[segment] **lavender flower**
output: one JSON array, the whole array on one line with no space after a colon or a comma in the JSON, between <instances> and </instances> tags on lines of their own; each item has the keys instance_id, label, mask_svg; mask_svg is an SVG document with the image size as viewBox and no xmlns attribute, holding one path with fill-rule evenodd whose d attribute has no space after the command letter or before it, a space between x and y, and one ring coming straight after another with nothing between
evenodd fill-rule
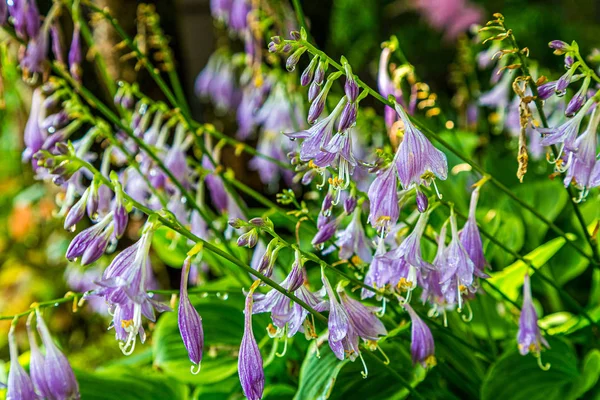
<instances>
[{"instance_id":1,"label":"lavender flower","mask_svg":"<svg viewBox=\"0 0 600 400\"><path fill-rule=\"evenodd\" d=\"M567 87L571 84L572 80L574 74L577 69L577 65L572 65L565 74L562 75L558 80L556 85L556 89L555 89L558 96L561 96L565 94Z\"/></svg>"},{"instance_id":2,"label":"lavender flower","mask_svg":"<svg viewBox=\"0 0 600 400\"><path fill-rule=\"evenodd\" d=\"M442 290L449 304L458 303L458 310L462 309L462 295L467 293L473 283L473 276L475 269L474 264L459 238L455 214L451 212L450 221L452 235L450 243L443 253L443 260L439 260L439 268L441 275L440 283L442 284Z\"/></svg>"},{"instance_id":3,"label":"lavender flower","mask_svg":"<svg viewBox=\"0 0 600 400\"><path fill-rule=\"evenodd\" d=\"M197 374L200 370L200 366L202 358L202 354L204 345L204 335L202 325L202 319L192 304L188 296L187 283L188 285L188 278L191 262L191 258L187 257L183 265L180 288L180 300L178 310L178 323L181 336L188 353L191 362L197 366L196 371L192 365L191 369L192 373Z\"/></svg>"},{"instance_id":4,"label":"lavender flower","mask_svg":"<svg viewBox=\"0 0 600 400\"><path fill-rule=\"evenodd\" d=\"M405 127L404 137L395 156L395 162L397 167L400 180L405 189L423 184L428 185L434 181L434 175L443 180L447 178L448 167L446 157L444 153L434 147L429 141L410 121L407 114L397 102L395 108L403 122Z\"/></svg>"},{"instance_id":5,"label":"lavender flower","mask_svg":"<svg viewBox=\"0 0 600 400\"><path fill-rule=\"evenodd\" d=\"M488 276L484 271L484 269L487 264L483 251L483 247L479 230L476 220L476 210L479 193L479 187L476 187L472 193L471 198L468 218L463 228L459 233L459 237L462 244L474 265L474 273L481 278L487 278Z\"/></svg>"},{"instance_id":6,"label":"lavender flower","mask_svg":"<svg viewBox=\"0 0 600 400\"><path fill-rule=\"evenodd\" d=\"M72 261L80 257L82 265L90 264L100 258L105 251L108 245L114 230L113 212L111 212L104 217L101 221L79 233L71 242L66 253L66 258Z\"/></svg>"},{"instance_id":7,"label":"lavender flower","mask_svg":"<svg viewBox=\"0 0 600 400\"><path fill-rule=\"evenodd\" d=\"M572 150L576 149L574 142L578 134L581 122L584 116L594 103L593 99L589 99L580 110L573 118L569 119L562 124L554 128L537 128L538 132L542 134L543 138L541 144L545 146L551 146L560 143L561 147L559 154L559 158L564 148L568 150Z\"/></svg>"},{"instance_id":8,"label":"lavender flower","mask_svg":"<svg viewBox=\"0 0 600 400\"><path fill-rule=\"evenodd\" d=\"M71 45L68 56L69 68L70 72L72 76L77 82L81 82L82 76L81 66L82 56L82 52L80 40L80 28L79 24L75 24Z\"/></svg>"},{"instance_id":9,"label":"lavender flower","mask_svg":"<svg viewBox=\"0 0 600 400\"><path fill-rule=\"evenodd\" d=\"M345 72L346 80L344 88L346 97L350 103L354 103L358 96L359 92L359 88L354 77L350 64L343 58L342 62Z\"/></svg>"},{"instance_id":10,"label":"lavender flower","mask_svg":"<svg viewBox=\"0 0 600 400\"><path fill-rule=\"evenodd\" d=\"M340 248L339 253L339 259L349 259L354 253L359 257L361 262L371 262L372 256L370 245L363 228L361 220L361 212L360 208L356 208L352 216L351 222L348 225L343 231L337 233L337 246Z\"/></svg>"},{"instance_id":11,"label":"lavender flower","mask_svg":"<svg viewBox=\"0 0 600 400\"><path fill-rule=\"evenodd\" d=\"M12 324L9 333L8 338L10 353L10 369L8 379L6 396L7 400L36 400L37 398L31 379L20 364L18 360L18 350L15 335L16 324Z\"/></svg>"},{"instance_id":12,"label":"lavender flower","mask_svg":"<svg viewBox=\"0 0 600 400\"><path fill-rule=\"evenodd\" d=\"M556 93L556 89L557 81L551 81L545 83L541 85L537 88L538 92L538 96L541 100L545 100L549 98Z\"/></svg>"},{"instance_id":13,"label":"lavender flower","mask_svg":"<svg viewBox=\"0 0 600 400\"><path fill-rule=\"evenodd\" d=\"M312 242L311 242L313 246L319 246L331 239L335 234L338 226L340 222L340 218L333 218L320 215L317 222L317 232L313 238Z\"/></svg>"},{"instance_id":14,"label":"lavender flower","mask_svg":"<svg viewBox=\"0 0 600 400\"><path fill-rule=\"evenodd\" d=\"M31 160L33 155L43 148L42 147L47 137L47 133L42 130L40 126L40 122L44 118L45 110L43 106L44 98L41 88L38 88L33 91L30 113L24 131L24 139L25 149L22 156L24 162ZM34 163L34 169L36 164Z\"/></svg>"},{"instance_id":15,"label":"lavender flower","mask_svg":"<svg viewBox=\"0 0 600 400\"><path fill-rule=\"evenodd\" d=\"M566 155L567 161L566 166L567 170L565 175L564 182L565 187L572 183L581 189L580 199L584 199L589 191L589 187L593 187L592 180L592 173L594 168L597 163L596 157L597 141L597 131L600 120L600 112L596 106L593 111L592 116L584 133L579 136L575 141L573 151L567 150Z\"/></svg>"},{"instance_id":16,"label":"lavender flower","mask_svg":"<svg viewBox=\"0 0 600 400\"><path fill-rule=\"evenodd\" d=\"M309 83L313 81L314 74L317 64L319 60L319 56L314 56L307 67L302 73L300 81L302 86L307 86Z\"/></svg>"},{"instance_id":17,"label":"lavender flower","mask_svg":"<svg viewBox=\"0 0 600 400\"><path fill-rule=\"evenodd\" d=\"M27 328L30 347L30 360L29 369L31 378L35 391L39 398L52 398L46 380L46 376L44 368L45 359L40 350L37 341L35 333L32 326L33 313L31 313L27 321Z\"/></svg>"},{"instance_id":18,"label":"lavender flower","mask_svg":"<svg viewBox=\"0 0 600 400\"><path fill-rule=\"evenodd\" d=\"M390 283L407 292L406 300L408 303L412 291L417 285L417 283L424 271L433 268L430 264L423 260L421 248L421 239L427 225L429 213L420 213L418 221L413 230L402 242L395 250L389 252L386 256L390 263Z\"/></svg>"},{"instance_id":19,"label":"lavender flower","mask_svg":"<svg viewBox=\"0 0 600 400\"><path fill-rule=\"evenodd\" d=\"M379 239L376 250L364 279L364 284L378 289L384 288L391 280L391 274L390 259L387 255L386 251L385 242L383 239ZM375 296L375 293L370 290L363 288L361 292L361 298L363 299Z\"/></svg>"},{"instance_id":20,"label":"lavender flower","mask_svg":"<svg viewBox=\"0 0 600 400\"><path fill-rule=\"evenodd\" d=\"M109 311L113 317L111 327L115 328L116 337L120 342L120 348L127 355L132 353L135 347L136 336L140 336L142 344L145 340L145 332L142 325L142 314L151 321L155 320L155 309L160 312L169 310L169 308L155 301L147 292L152 281L151 268L149 262L149 252L154 228L151 222L145 226L140 240L117 255L102 275L102 280L96 283L102 287L93 294L104 298L109 306Z\"/></svg>"},{"instance_id":21,"label":"lavender flower","mask_svg":"<svg viewBox=\"0 0 600 400\"><path fill-rule=\"evenodd\" d=\"M321 152L315 157L314 162L315 165L320 168L325 168L332 165L337 159L339 177L337 181L334 181L334 186L336 186L340 189L347 189L351 181L351 176L357 163L352 153L351 137L348 131L342 133L336 133L331 139L327 145L323 147Z\"/></svg>"},{"instance_id":22,"label":"lavender flower","mask_svg":"<svg viewBox=\"0 0 600 400\"><path fill-rule=\"evenodd\" d=\"M374 228L380 231L387 232L398 220L400 210L398 202L399 202L397 188L397 175L396 164L394 163L385 170L379 172L377 176L369 188L368 192L368 196L370 204L370 212L368 220Z\"/></svg>"},{"instance_id":23,"label":"lavender flower","mask_svg":"<svg viewBox=\"0 0 600 400\"><path fill-rule=\"evenodd\" d=\"M426 195L421 191L417 189L416 194L416 202L418 211L422 213L426 211L428 207L428 199Z\"/></svg>"},{"instance_id":24,"label":"lavender flower","mask_svg":"<svg viewBox=\"0 0 600 400\"><path fill-rule=\"evenodd\" d=\"M38 309L37 312L37 328L40 335L46 351L44 362L45 381L48 391L51 395L51 398L60 399L79 399L80 397L78 384L71 367L67 359L54 343L49 331Z\"/></svg>"},{"instance_id":25,"label":"lavender flower","mask_svg":"<svg viewBox=\"0 0 600 400\"><path fill-rule=\"evenodd\" d=\"M292 133L286 133L284 134L293 140L298 139L305 139L302 144L300 152L300 159L303 161L309 161L313 159L321 153L321 149L328 144L332 137L335 120L338 118L346 101L345 97L343 97L330 115L316 123L307 130L300 131Z\"/></svg>"},{"instance_id":26,"label":"lavender flower","mask_svg":"<svg viewBox=\"0 0 600 400\"><path fill-rule=\"evenodd\" d=\"M409 314L412 323L411 334L411 352L413 363L414 364L420 363L425 368L431 367L436 365L436 360L434 355L435 351L435 346L432 334L429 328L408 303L402 304Z\"/></svg>"},{"instance_id":27,"label":"lavender flower","mask_svg":"<svg viewBox=\"0 0 600 400\"><path fill-rule=\"evenodd\" d=\"M571 117L577 113L581 108L585 102L587 97L587 93L591 78L588 74L584 80L583 84L577 92L573 96L569 102L565 110L565 114L567 117Z\"/></svg>"},{"instance_id":28,"label":"lavender flower","mask_svg":"<svg viewBox=\"0 0 600 400\"><path fill-rule=\"evenodd\" d=\"M388 98L392 94L396 101L403 103L401 88L394 85L389 73L388 66L392 51L390 47L384 47L380 56L379 63L377 81L378 79L378 91L384 98ZM396 120L399 117L392 107L388 106L385 106L384 113L386 125L389 131Z\"/></svg>"},{"instance_id":29,"label":"lavender flower","mask_svg":"<svg viewBox=\"0 0 600 400\"><path fill-rule=\"evenodd\" d=\"M550 346L546 340L541 334L538 324L538 320L537 313L533 304L532 299L529 274L526 274L524 278L523 289L523 304L521 309L521 313L519 321L519 328L517 338L519 350L522 355L525 355L532 352L539 360L542 346L549 348Z\"/></svg>"},{"instance_id":30,"label":"lavender flower","mask_svg":"<svg viewBox=\"0 0 600 400\"><path fill-rule=\"evenodd\" d=\"M255 289L260 281L256 281L250 289L246 297L244 333L240 347L238 363L238 372L244 395L250 400L259 400L263 395L265 379L264 374L262 357L253 333L252 322L253 293Z\"/></svg>"}]
</instances>

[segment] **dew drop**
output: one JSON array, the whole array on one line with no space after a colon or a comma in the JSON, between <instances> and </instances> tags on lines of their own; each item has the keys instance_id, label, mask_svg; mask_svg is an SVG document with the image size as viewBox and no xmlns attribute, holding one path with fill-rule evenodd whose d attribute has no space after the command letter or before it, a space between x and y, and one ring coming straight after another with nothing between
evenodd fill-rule
<instances>
[{"instance_id":1,"label":"dew drop","mask_svg":"<svg viewBox=\"0 0 600 400\"><path fill-rule=\"evenodd\" d=\"M72 233L76 231L76 225L72 225L68 230Z\"/></svg>"},{"instance_id":2,"label":"dew drop","mask_svg":"<svg viewBox=\"0 0 600 400\"><path fill-rule=\"evenodd\" d=\"M206 298L210 295L206 292L202 292L204 293L201 293L200 297L202 298Z\"/></svg>"}]
</instances>

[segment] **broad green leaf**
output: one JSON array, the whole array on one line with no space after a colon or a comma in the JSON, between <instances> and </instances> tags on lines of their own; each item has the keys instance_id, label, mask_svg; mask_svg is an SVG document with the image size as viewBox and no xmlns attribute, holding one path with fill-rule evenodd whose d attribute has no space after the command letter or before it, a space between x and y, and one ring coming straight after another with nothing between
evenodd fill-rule
<instances>
[{"instance_id":1,"label":"broad green leaf","mask_svg":"<svg viewBox=\"0 0 600 400\"><path fill-rule=\"evenodd\" d=\"M582 373L576 384L573 385L573 389L571 395L568 397L577 399L582 398L582 396L594 387L600 378L600 350L596 349L592 349L586 356L583 362L582 369Z\"/></svg>"},{"instance_id":2,"label":"broad green leaf","mask_svg":"<svg viewBox=\"0 0 600 400\"><path fill-rule=\"evenodd\" d=\"M529 182L525 185L519 185L513 190L517 195L521 199L550 221L554 221L569 201L567 192L558 182L547 180ZM532 247L539 245L542 241L548 230L548 226L537 217L527 210L523 209L521 213L527 229L527 243Z\"/></svg>"},{"instance_id":3,"label":"broad green leaf","mask_svg":"<svg viewBox=\"0 0 600 400\"><path fill-rule=\"evenodd\" d=\"M315 399L314 400L328 399L332 391L339 373L345 364L349 362L348 360L340 361L329 348L326 342L319 350L321 356L317 356L317 352L316 341L312 342L301 366L298 389L293 400Z\"/></svg>"},{"instance_id":4,"label":"broad green leaf","mask_svg":"<svg viewBox=\"0 0 600 400\"><path fill-rule=\"evenodd\" d=\"M573 333L589 326L589 322L585 317L572 314L568 312L558 312L553 314L550 314L540 319L540 326L548 330L548 334L555 335L560 334L567 335ZM600 321L600 305L587 310L587 314L595 321Z\"/></svg>"},{"instance_id":5,"label":"broad green leaf","mask_svg":"<svg viewBox=\"0 0 600 400\"><path fill-rule=\"evenodd\" d=\"M580 374L577 367L577 358L572 348L566 343L558 339L548 338L552 348L542 351L542 359L544 363L551 363L551 368L547 371L543 371L538 365L536 358L530 354L525 356L520 355L515 344L514 348L506 353L497 361L493 365L486 376L481 389L481 400L507 399L516 400L559 400L572 399L568 396L574 384L578 381Z\"/></svg>"},{"instance_id":6,"label":"broad green leaf","mask_svg":"<svg viewBox=\"0 0 600 400\"><path fill-rule=\"evenodd\" d=\"M480 295L469 301L469 305L472 309L473 317L471 321L464 327L465 331L470 331L481 339L489 339L491 335L494 340L500 340L504 339L510 334L514 334L514 322L508 319L506 315L500 315L497 306L497 301L493 296L487 295ZM490 292L494 292L493 288Z\"/></svg>"},{"instance_id":7,"label":"broad green leaf","mask_svg":"<svg viewBox=\"0 0 600 400\"><path fill-rule=\"evenodd\" d=\"M528 266L522 260L517 260L516 262L500 271L491 273L488 281L494 285L513 301L516 301L519 295L519 290L522 285L524 276L527 271ZM533 268L529 273L533 273L539 268L546 264L550 258L554 256L565 243L565 239L561 237L551 240L537 248L525 256L526 259L531 261ZM493 289L489 293L495 296L499 296Z\"/></svg>"},{"instance_id":8,"label":"broad green leaf","mask_svg":"<svg viewBox=\"0 0 600 400\"><path fill-rule=\"evenodd\" d=\"M506 247L516 252L521 250L525 242L525 227L521 218L514 214L508 211L496 209L490 209L483 221L487 231L503 244ZM490 242L489 240L484 240L484 246L486 246L486 258L493 264L501 268L506 266L510 262L514 260L514 257L503 249Z\"/></svg>"},{"instance_id":9,"label":"broad green leaf","mask_svg":"<svg viewBox=\"0 0 600 400\"><path fill-rule=\"evenodd\" d=\"M167 399L178 400L186 400L189 394L186 386L162 374L149 370L143 370L119 367L115 367L93 373L79 371L75 371L78 382L82 399L91 400L136 400L141 399L150 400L154 399L159 400Z\"/></svg>"}]
</instances>

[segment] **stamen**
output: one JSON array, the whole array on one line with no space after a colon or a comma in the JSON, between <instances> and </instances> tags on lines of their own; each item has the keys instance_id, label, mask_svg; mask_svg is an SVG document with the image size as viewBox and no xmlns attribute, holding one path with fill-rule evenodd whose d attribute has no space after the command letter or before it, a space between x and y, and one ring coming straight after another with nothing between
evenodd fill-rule
<instances>
[{"instance_id":1,"label":"stamen","mask_svg":"<svg viewBox=\"0 0 600 400\"><path fill-rule=\"evenodd\" d=\"M197 375L200 372L201 368L201 363L196 364L198 365L192 365L190 369L190 370L193 375ZM193 369L196 367L197 367L197 369Z\"/></svg>"},{"instance_id":2,"label":"stamen","mask_svg":"<svg viewBox=\"0 0 600 400\"><path fill-rule=\"evenodd\" d=\"M390 360L386 353L382 350L382 349L378 344L377 348L382 355L385 359L384 361L383 361L385 365L389 365L390 364Z\"/></svg>"},{"instance_id":3,"label":"stamen","mask_svg":"<svg viewBox=\"0 0 600 400\"><path fill-rule=\"evenodd\" d=\"M386 306L387 302L386 298L383 298L382 301L382 307L380 311L375 314L380 318L384 316L386 310Z\"/></svg>"},{"instance_id":4,"label":"stamen","mask_svg":"<svg viewBox=\"0 0 600 400\"><path fill-rule=\"evenodd\" d=\"M541 353L538 353L536 356L538 365L540 369L544 371L548 371L551 367L551 365L552 364L548 363L543 364L542 361L541 357Z\"/></svg>"},{"instance_id":5,"label":"stamen","mask_svg":"<svg viewBox=\"0 0 600 400\"><path fill-rule=\"evenodd\" d=\"M365 379L368 377L368 369L363 357L362 356L362 355L359 351L359 356L362 362L364 369L365 370L361 371L361 374L364 380Z\"/></svg>"},{"instance_id":6,"label":"stamen","mask_svg":"<svg viewBox=\"0 0 600 400\"><path fill-rule=\"evenodd\" d=\"M442 200L443 196L442 195L439 191L437 185L435 181L435 179L433 179L432 182L433 185L437 195L438 199Z\"/></svg>"},{"instance_id":7,"label":"stamen","mask_svg":"<svg viewBox=\"0 0 600 400\"><path fill-rule=\"evenodd\" d=\"M461 315L462 320L467 323L472 321L473 317L473 312L469 302L466 303L467 315Z\"/></svg>"},{"instance_id":8,"label":"stamen","mask_svg":"<svg viewBox=\"0 0 600 400\"><path fill-rule=\"evenodd\" d=\"M282 357L286 354L287 350L288 339L284 334L284 347L282 352L280 353L276 353L277 358L278 357Z\"/></svg>"}]
</instances>

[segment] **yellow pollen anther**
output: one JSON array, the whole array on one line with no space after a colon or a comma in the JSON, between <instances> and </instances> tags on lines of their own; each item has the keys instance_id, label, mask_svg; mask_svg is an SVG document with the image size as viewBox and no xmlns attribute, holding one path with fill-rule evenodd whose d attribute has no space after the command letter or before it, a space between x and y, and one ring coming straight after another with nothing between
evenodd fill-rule
<instances>
[{"instance_id":1,"label":"yellow pollen anther","mask_svg":"<svg viewBox=\"0 0 600 400\"><path fill-rule=\"evenodd\" d=\"M355 265L358 265L363 263L362 259L357 255L355 255L351 258L351 262Z\"/></svg>"},{"instance_id":2,"label":"yellow pollen anther","mask_svg":"<svg viewBox=\"0 0 600 400\"><path fill-rule=\"evenodd\" d=\"M133 320L131 319L129 320L122 320L121 322L122 328L126 329L133 325Z\"/></svg>"},{"instance_id":3,"label":"yellow pollen anther","mask_svg":"<svg viewBox=\"0 0 600 400\"><path fill-rule=\"evenodd\" d=\"M424 361L426 368L430 368L435 366L437 365L437 361L434 355L429 355Z\"/></svg>"},{"instance_id":4,"label":"yellow pollen anther","mask_svg":"<svg viewBox=\"0 0 600 400\"><path fill-rule=\"evenodd\" d=\"M403 276L399 281L397 285L397 288L403 291L407 291L413 287L413 283L405 278Z\"/></svg>"}]
</instances>

